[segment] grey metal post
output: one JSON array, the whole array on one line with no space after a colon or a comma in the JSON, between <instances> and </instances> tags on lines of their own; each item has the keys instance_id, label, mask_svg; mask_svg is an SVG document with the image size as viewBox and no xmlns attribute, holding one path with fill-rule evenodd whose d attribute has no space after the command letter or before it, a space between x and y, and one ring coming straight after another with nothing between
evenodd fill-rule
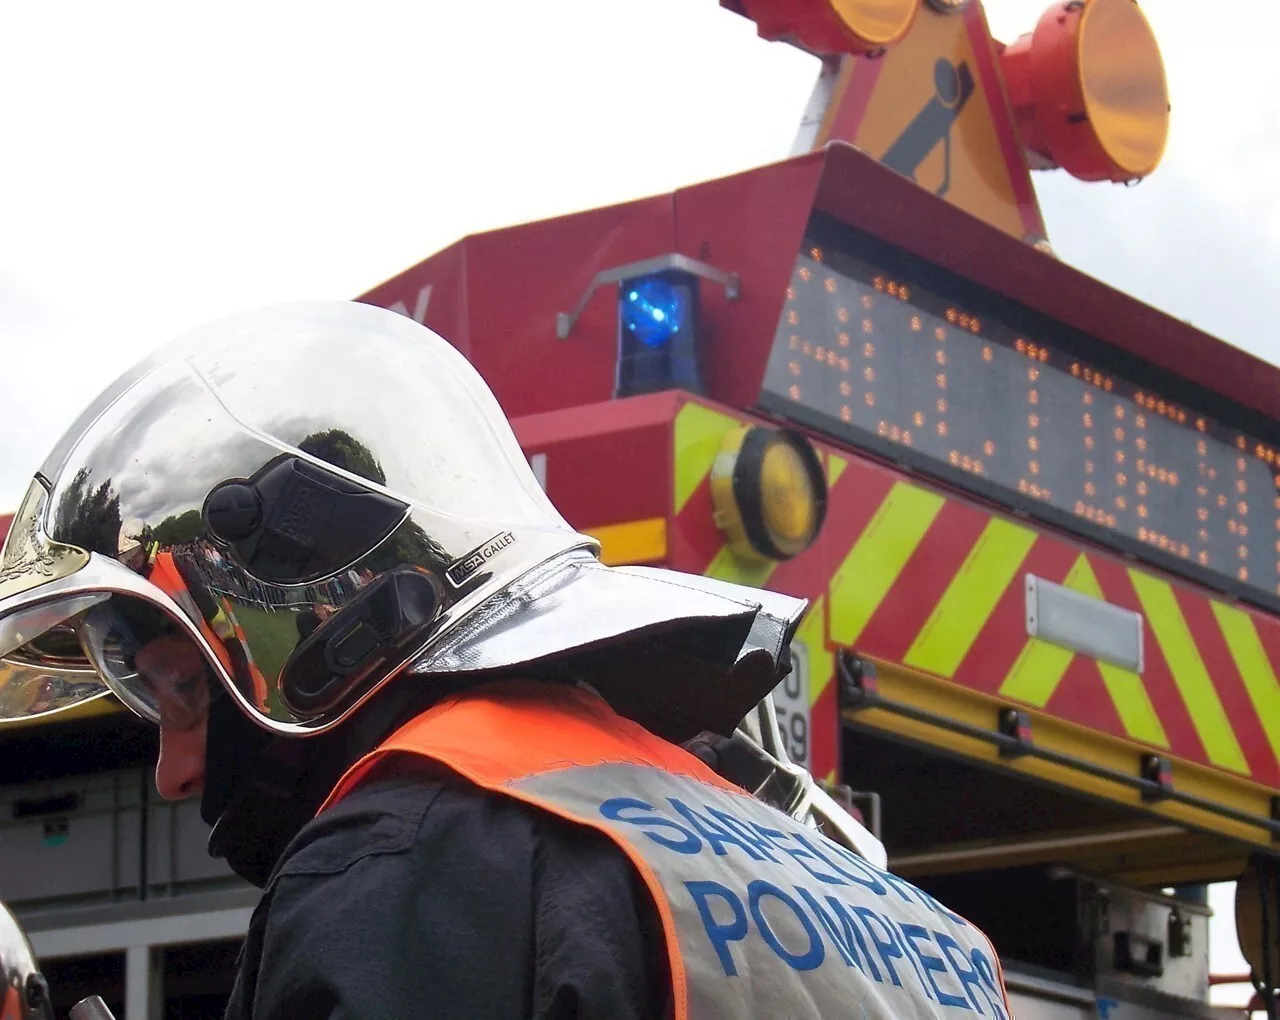
<instances>
[{"instance_id":1,"label":"grey metal post","mask_svg":"<svg viewBox=\"0 0 1280 1020\"><path fill-rule=\"evenodd\" d=\"M148 945L134 945L126 949L125 1002L125 1020L161 1020L163 1013L163 976L159 952Z\"/></svg>"}]
</instances>

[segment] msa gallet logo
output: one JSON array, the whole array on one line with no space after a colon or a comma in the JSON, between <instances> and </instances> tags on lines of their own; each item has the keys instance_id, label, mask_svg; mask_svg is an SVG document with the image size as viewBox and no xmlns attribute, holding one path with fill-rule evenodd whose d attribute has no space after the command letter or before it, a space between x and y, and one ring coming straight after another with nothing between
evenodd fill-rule
<instances>
[{"instance_id":1,"label":"msa gallet logo","mask_svg":"<svg viewBox=\"0 0 1280 1020\"><path fill-rule=\"evenodd\" d=\"M492 539L463 557L450 566L446 573L447 580L455 587L460 587L488 561L516 542L516 537L510 532L506 532Z\"/></svg>"}]
</instances>

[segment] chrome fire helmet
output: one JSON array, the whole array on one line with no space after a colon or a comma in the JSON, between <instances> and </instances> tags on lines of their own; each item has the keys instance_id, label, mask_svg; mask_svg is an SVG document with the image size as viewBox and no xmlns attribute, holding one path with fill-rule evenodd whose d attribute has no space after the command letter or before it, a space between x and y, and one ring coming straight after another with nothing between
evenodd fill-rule
<instances>
[{"instance_id":1,"label":"chrome fire helmet","mask_svg":"<svg viewBox=\"0 0 1280 1020\"><path fill-rule=\"evenodd\" d=\"M267 730L286 737L319 734L337 726L392 679L424 685L443 675L487 675L570 657L612 656L605 695L624 713L676 741L708 728L728 734L779 681L803 600L660 569L607 567L598 560L598 542L570 528L542 491L496 399L468 361L442 338L407 317L371 305L337 301L283 305L231 316L182 336L123 375L81 415L40 467L14 521L0 560L0 721L41 716L111 693L150 722L181 728L200 719L210 689L181 664L184 655L204 662L244 714Z\"/></svg>"}]
</instances>

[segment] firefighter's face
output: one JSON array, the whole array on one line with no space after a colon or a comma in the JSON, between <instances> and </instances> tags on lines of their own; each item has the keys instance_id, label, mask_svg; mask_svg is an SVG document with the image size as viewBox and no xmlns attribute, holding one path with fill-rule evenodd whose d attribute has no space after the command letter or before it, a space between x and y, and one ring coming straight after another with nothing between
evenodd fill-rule
<instances>
[{"instance_id":1,"label":"firefighter's face","mask_svg":"<svg viewBox=\"0 0 1280 1020\"><path fill-rule=\"evenodd\" d=\"M139 673L151 687L160 715L160 752L156 772L156 788L167 800L179 800L200 794L203 790L206 754L206 737L209 701L208 668L199 649L183 635L169 634L155 639L139 650L134 659Z\"/></svg>"}]
</instances>

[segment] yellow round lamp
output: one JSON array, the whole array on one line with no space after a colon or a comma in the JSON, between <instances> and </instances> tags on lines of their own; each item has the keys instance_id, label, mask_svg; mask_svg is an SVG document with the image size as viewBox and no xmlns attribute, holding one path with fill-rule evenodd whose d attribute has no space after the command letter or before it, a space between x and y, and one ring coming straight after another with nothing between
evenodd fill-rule
<instances>
[{"instance_id":1,"label":"yellow round lamp","mask_svg":"<svg viewBox=\"0 0 1280 1020\"><path fill-rule=\"evenodd\" d=\"M1135 0L1071 0L1057 4L1042 15L1034 31L1019 38L1002 53L1002 67L1023 145L1042 160L1041 167L1061 167L1081 180L1127 182L1140 180L1154 171L1162 159L1168 136L1170 104L1162 56L1149 23Z\"/></svg>"},{"instance_id":2,"label":"yellow round lamp","mask_svg":"<svg viewBox=\"0 0 1280 1020\"><path fill-rule=\"evenodd\" d=\"M749 17L756 22L759 34L765 39L790 41L820 56L861 55L880 53L902 39L908 32L919 10L921 0L744 0L743 5Z\"/></svg>"},{"instance_id":3,"label":"yellow round lamp","mask_svg":"<svg viewBox=\"0 0 1280 1020\"><path fill-rule=\"evenodd\" d=\"M743 425L728 432L709 476L716 521L736 556L751 562L774 562L790 559L807 549L815 541L824 521L827 507L827 489L821 462L812 445L802 435L788 430Z\"/></svg>"}]
</instances>

